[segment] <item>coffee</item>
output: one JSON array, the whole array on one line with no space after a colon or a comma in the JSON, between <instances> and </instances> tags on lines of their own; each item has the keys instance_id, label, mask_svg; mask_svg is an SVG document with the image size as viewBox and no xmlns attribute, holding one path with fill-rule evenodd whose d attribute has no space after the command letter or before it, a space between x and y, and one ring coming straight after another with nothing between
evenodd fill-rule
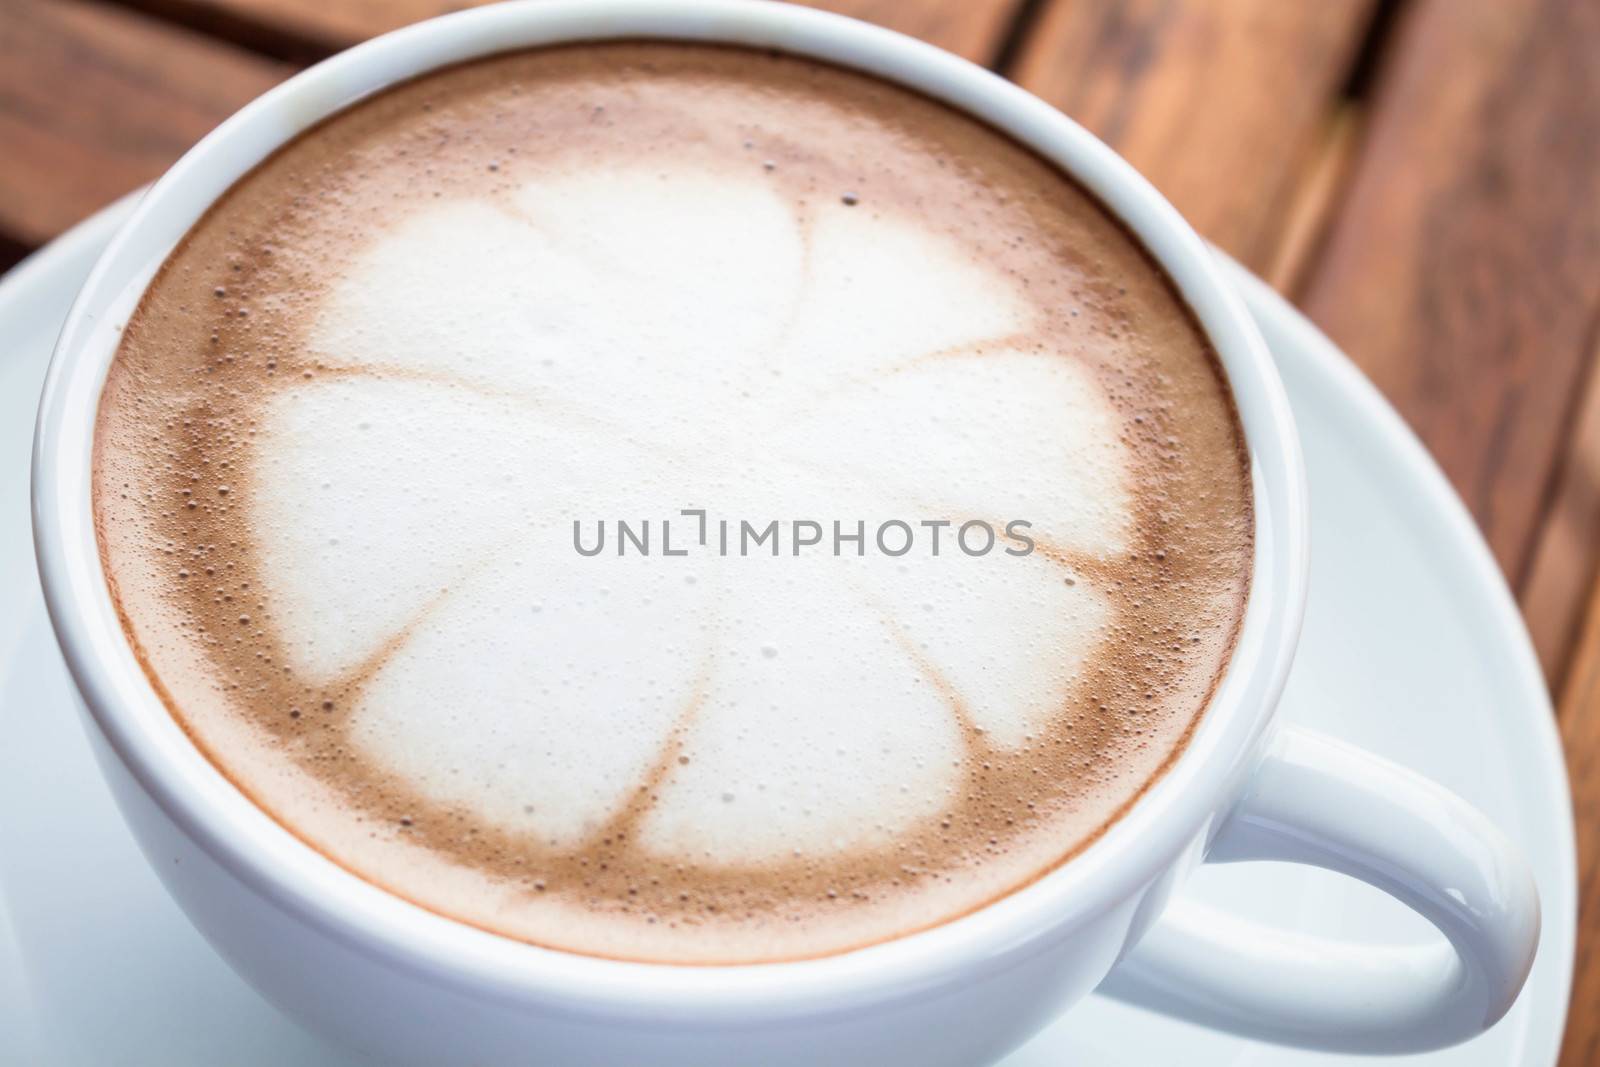
<instances>
[{"instance_id":1,"label":"coffee","mask_svg":"<svg viewBox=\"0 0 1600 1067\"><path fill-rule=\"evenodd\" d=\"M1173 286L1129 234L1074 182L993 129L904 89L811 61L732 48L627 41L518 52L436 72L361 102L296 139L237 183L173 250L128 323L105 386L95 438L94 501L104 567L129 639L172 714L217 768L291 832L359 876L430 909L505 935L576 952L653 961L738 962L812 957L885 940L967 913L1062 864L1116 820L1181 751L1226 665L1248 590L1253 526L1247 454L1218 361Z\"/></svg>"}]
</instances>

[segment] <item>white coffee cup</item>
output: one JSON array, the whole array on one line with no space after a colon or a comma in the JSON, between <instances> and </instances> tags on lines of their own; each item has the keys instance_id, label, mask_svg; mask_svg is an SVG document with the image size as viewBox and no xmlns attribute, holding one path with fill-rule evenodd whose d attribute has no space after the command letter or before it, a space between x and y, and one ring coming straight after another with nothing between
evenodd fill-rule
<instances>
[{"instance_id":1,"label":"white coffee cup","mask_svg":"<svg viewBox=\"0 0 1600 1067\"><path fill-rule=\"evenodd\" d=\"M196 146L151 189L97 264L70 312L47 379L33 456L34 529L45 598L103 770L146 855L195 925L264 996L309 1026L381 1055L386 1062L704 1065L969 1065L994 1061L1107 978L1109 992L1216 1027L1317 1048L1399 1052L1435 1048L1479 1034L1508 1010L1528 974L1539 934L1539 901L1526 861L1482 815L1443 789L1374 755L1272 719L1298 639L1307 583L1307 486L1287 400L1262 340L1201 240L1131 166L1061 114L1000 78L925 44L851 20L779 4L713 0L526 0L445 17L385 36L321 63L256 100ZM1048 876L970 915L888 943L816 960L733 967L678 966L602 960L526 945L457 923L393 897L325 859L253 806L191 743L158 698L125 639L100 568L89 493L95 407L121 324L161 259L221 193L286 140L362 96L439 66L523 46L620 36L760 45L860 69L945 101L1012 135L1073 175L1126 223L1174 280L1209 335L1228 373L1249 445L1256 503L1255 574L1240 638L1223 683L1177 764L1092 846ZM1170 898L1198 863L1274 859L1331 868L1375 885L1428 918L1443 936L1419 947L1354 945L1269 930L1237 916L1202 923L1161 918Z\"/></svg>"}]
</instances>

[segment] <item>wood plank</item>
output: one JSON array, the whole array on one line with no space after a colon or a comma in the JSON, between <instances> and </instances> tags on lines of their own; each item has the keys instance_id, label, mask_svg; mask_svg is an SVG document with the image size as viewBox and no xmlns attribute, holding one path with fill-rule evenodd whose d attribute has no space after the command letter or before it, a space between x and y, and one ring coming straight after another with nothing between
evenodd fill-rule
<instances>
[{"instance_id":1,"label":"wood plank","mask_svg":"<svg viewBox=\"0 0 1600 1067\"><path fill-rule=\"evenodd\" d=\"M1290 178L1291 199L1278 228L1268 264L1261 276L1280 292L1291 293L1300 289L1305 276L1340 207L1362 127L1361 109L1354 102L1344 101L1336 107L1325 124L1319 140L1300 171Z\"/></svg>"},{"instance_id":2,"label":"wood plank","mask_svg":"<svg viewBox=\"0 0 1600 1067\"><path fill-rule=\"evenodd\" d=\"M1589 0L1420 0L1400 18L1393 47L1377 78L1368 133L1353 172L1348 197L1302 295L1303 307L1366 371L1420 433L1472 510L1506 572L1521 577L1566 432L1600 297L1600 68L1600 7Z\"/></svg>"},{"instance_id":3,"label":"wood plank","mask_svg":"<svg viewBox=\"0 0 1600 1067\"><path fill-rule=\"evenodd\" d=\"M1559 692L1585 607L1586 593L1600 572L1600 321L1595 321L1593 335L1596 339L1588 359L1587 380L1569 442L1565 447L1552 501L1540 530L1520 598L1522 609L1547 678Z\"/></svg>"},{"instance_id":4,"label":"wood plank","mask_svg":"<svg viewBox=\"0 0 1600 1067\"><path fill-rule=\"evenodd\" d=\"M450 0L147 0L119 7L76 0L9 0L0 15L0 144L7 146L7 166L0 169L0 262L13 260L121 194L157 176L191 144L230 113L293 71L292 64L262 57L174 24L173 20L196 20L205 29L249 24L283 37L305 36L304 51L331 50L401 24L464 5ZM998 51L1020 0L947 0L908 6L888 0L826 0L824 5L917 35L979 60L989 61Z\"/></svg>"},{"instance_id":5,"label":"wood plank","mask_svg":"<svg viewBox=\"0 0 1600 1067\"><path fill-rule=\"evenodd\" d=\"M122 0L251 46L302 56L332 53L364 39L426 18L486 3L490 0L224 0ZM912 4L901 0L802 0L805 4L845 14L907 33L982 63L992 61L1022 0L921 0Z\"/></svg>"},{"instance_id":6,"label":"wood plank","mask_svg":"<svg viewBox=\"0 0 1600 1067\"><path fill-rule=\"evenodd\" d=\"M1270 265L1293 198L1294 180L1322 143L1322 132L1373 11L1372 0L1327 0L1313 4L1266 0L1051 0L1021 52L1013 77L1099 135L1139 168L1205 234L1248 265L1262 271Z\"/></svg>"},{"instance_id":7,"label":"wood plank","mask_svg":"<svg viewBox=\"0 0 1600 1067\"><path fill-rule=\"evenodd\" d=\"M1569 1010L1567 1030L1560 1060L1561 1067L1591 1067L1600 1062L1600 996L1600 583L1595 584L1589 597L1587 620L1575 651L1572 669L1562 695L1559 714L1573 793L1579 861L1579 925L1575 980Z\"/></svg>"},{"instance_id":8,"label":"wood plank","mask_svg":"<svg viewBox=\"0 0 1600 1067\"><path fill-rule=\"evenodd\" d=\"M76 0L8 0L0 17L0 145L4 145L4 165L0 167L0 235L14 247L35 247L122 194L157 176L211 127L289 73L290 69L133 13Z\"/></svg>"},{"instance_id":9,"label":"wood plank","mask_svg":"<svg viewBox=\"0 0 1600 1067\"><path fill-rule=\"evenodd\" d=\"M246 45L278 51L282 42L297 53L296 58L319 58L374 36L427 18L488 3L494 0L119 0L129 6L140 8Z\"/></svg>"},{"instance_id":10,"label":"wood plank","mask_svg":"<svg viewBox=\"0 0 1600 1067\"><path fill-rule=\"evenodd\" d=\"M903 0L798 0L807 6L828 10L887 27L936 45L982 65L989 66L996 61L1006 34L1021 11L1023 0L920 0L911 4Z\"/></svg>"}]
</instances>

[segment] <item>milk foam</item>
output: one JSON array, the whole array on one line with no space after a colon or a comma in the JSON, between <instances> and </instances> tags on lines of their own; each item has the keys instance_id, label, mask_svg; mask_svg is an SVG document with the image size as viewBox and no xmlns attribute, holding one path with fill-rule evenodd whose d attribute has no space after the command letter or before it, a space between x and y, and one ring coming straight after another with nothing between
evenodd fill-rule
<instances>
[{"instance_id":1,"label":"milk foam","mask_svg":"<svg viewBox=\"0 0 1600 1067\"><path fill-rule=\"evenodd\" d=\"M95 437L94 500L105 568L130 642L186 733L232 782L289 830L352 872L428 909L540 945L626 959L725 963L809 957L873 943L954 918L1037 878L1093 841L1180 753L1228 658L1248 587L1252 531L1247 459L1223 378L1200 332L1161 271L1093 199L1029 152L956 112L872 79L801 60L728 48L628 41L509 54L445 70L372 97L299 138L239 182L174 250L131 317L108 375Z\"/></svg>"},{"instance_id":2,"label":"milk foam","mask_svg":"<svg viewBox=\"0 0 1600 1067\"><path fill-rule=\"evenodd\" d=\"M580 173L522 186L510 203L469 199L428 206L380 238L339 277L309 339L327 370L275 393L260 432L259 490L251 496L271 600L296 673L328 686L382 657L355 710L355 739L379 765L498 827L568 846L605 825L659 764L666 768L642 838L658 854L732 864L878 844L948 805L963 752L960 715L1011 745L1060 705L1071 677L1105 635L1105 596L1046 557L965 556L949 529L941 555L724 559L577 555L569 541L572 523L656 515L693 505L749 519L1030 520L1034 536L1061 550L1109 556L1124 548L1130 516L1127 464L1103 390L1073 362L1016 348L1032 315L1008 279L895 213L831 204L804 221L761 178L664 165L587 178ZM960 699L961 715L929 677L932 664Z\"/></svg>"}]
</instances>

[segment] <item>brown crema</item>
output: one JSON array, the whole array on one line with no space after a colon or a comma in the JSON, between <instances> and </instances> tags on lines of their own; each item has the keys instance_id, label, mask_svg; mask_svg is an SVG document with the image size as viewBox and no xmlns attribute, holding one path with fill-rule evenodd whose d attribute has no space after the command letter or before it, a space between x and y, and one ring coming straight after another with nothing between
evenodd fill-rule
<instances>
[{"instance_id":1,"label":"brown crema","mask_svg":"<svg viewBox=\"0 0 1600 1067\"><path fill-rule=\"evenodd\" d=\"M94 507L104 568L126 633L167 708L214 765L284 827L353 873L423 907L508 936L585 954L666 962L725 963L805 958L870 944L949 920L1026 885L1074 856L1124 813L1181 752L1228 664L1249 588L1253 525L1248 456L1221 368L1194 319L1160 268L1095 200L1041 158L977 121L906 90L825 64L745 49L622 41L517 52L439 71L371 97L300 136L237 182L174 249L128 322L101 399L94 450ZM656 852L642 841L641 827L671 776L696 755L689 740L700 697L689 693L670 736L624 803L578 842L555 844L439 799L354 741L350 716L375 676L407 652L431 605L331 682L296 673L293 633L262 564L262 531L250 521L264 463L258 430L272 400L309 383L405 376L311 354L307 338L331 291L379 236L440 199L504 200L544 167L610 169L663 160L768 182L804 224L821 202L907 218L1012 280L1035 325L1007 343L1085 366L1114 414L1133 506L1127 552L1082 553L1049 530L1038 536L1055 581L1086 583L1109 603L1110 620L1062 703L1022 746L997 743L972 720L963 692L925 651L886 619L958 725L963 747L956 788L892 842L761 863ZM412 376L455 388L447 371Z\"/></svg>"}]
</instances>

